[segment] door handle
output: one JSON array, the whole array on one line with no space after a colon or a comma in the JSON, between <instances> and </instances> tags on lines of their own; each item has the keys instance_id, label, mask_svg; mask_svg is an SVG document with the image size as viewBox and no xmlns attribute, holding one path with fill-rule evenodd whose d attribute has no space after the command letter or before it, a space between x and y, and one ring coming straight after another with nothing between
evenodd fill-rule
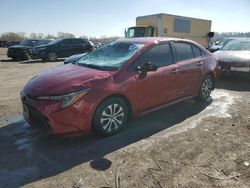
<instances>
[{"instance_id":1,"label":"door handle","mask_svg":"<svg viewBox=\"0 0 250 188\"><path fill-rule=\"evenodd\" d=\"M196 63L197 66L199 66L203 65L203 62L200 62Z\"/></svg>"},{"instance_id":2,"label":"door handle","mask_svg":"<svg viewBox=\"0 0 250 188\"><path fill-rule=\"evenodd\" d=\"M178 69L174 69L170 72L173 74L176 74L180 71Z\"/></svg>"}]
</instances>

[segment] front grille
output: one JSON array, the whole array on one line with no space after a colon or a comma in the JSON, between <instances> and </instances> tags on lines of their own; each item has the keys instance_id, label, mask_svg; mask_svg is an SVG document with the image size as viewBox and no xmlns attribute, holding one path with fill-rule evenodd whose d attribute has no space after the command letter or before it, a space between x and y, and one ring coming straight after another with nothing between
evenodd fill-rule
<instances>
[{"instance_id":1,"label":"front grille","mask_svg":"<svg viewBox=\"0 0 250 188\"><path fill-rule=\"evenodd\" d=\"M45 117L38 111L30 105L26 103L23 103L23 105L25 105L27 107L28 111L28 118L27 116L25 117L27 120L31 125L32 126L39 128L48 132L52 132L52 130L48 123L48 121L46 117Z\"/></svg>"},{"instance_id":2,"label":"front grille","mask_svg":"<svg viewBox=\"0 0 250 188\"><path fill-rule=\"evenodd\" d=\"M10 48L8 51L8 55L17 56L23 56L25 51L23 49L15 48Z\"/></svg>"}]
</instances>

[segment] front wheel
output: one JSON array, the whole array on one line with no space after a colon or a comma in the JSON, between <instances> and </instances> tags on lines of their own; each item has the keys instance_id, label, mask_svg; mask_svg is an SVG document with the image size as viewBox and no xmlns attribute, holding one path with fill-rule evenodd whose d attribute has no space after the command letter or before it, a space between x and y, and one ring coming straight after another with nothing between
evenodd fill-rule
<instances>
[{"instance_id":1,"label":"front wheel","mask_svg":"<svg viewBox=\"0 0 250 188\"><path fill-rule=\"evenodd\" d=\"M203 101L207 99L210 95L214 87L214 80L212 76L208 75L206 75L202 82L199 92L197 98L198 96L198 99Z\"/></svg>"},{"instance_id":2,"label":"front wheel","mask_svg":"<svg viewBox=\"0 0 250 188\"><path fill-rule=\"evenodd\" d=\"M51 61L56 61L57 59L57 54L54 52L49 52L48 55L48 60Z\"/></svg>"},{"instance_id":3,"label":"front wheel","mask_svg":"<svg viewBox=\"0 0 250 188\"><path fill-rule=\"evenodd\" d=\"M126 104L121 98L113 97L115 98L110 98L101 103L98 107L95 113L93 121L93 127L96 132L104 136L109 136L119 132L125 125L128 119L128 109Z\"/></svg>"}]
</instances>

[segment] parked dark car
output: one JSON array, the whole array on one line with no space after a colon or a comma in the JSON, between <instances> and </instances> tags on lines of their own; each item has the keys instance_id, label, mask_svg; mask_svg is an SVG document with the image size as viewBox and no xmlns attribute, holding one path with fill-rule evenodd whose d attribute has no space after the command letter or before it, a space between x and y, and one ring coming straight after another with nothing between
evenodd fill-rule
<instances>
[{"instance_id":1,"label":"parked dark car","mask_svg":"<svg viewBox=\"0 0 250 188\"><path fill-rule=\"evenodd\" d=\"M13 46L8 48L7 55L9 57L15 60L28 60L32 58L35 58L32 53L32 49L36 46L47 44L54 40L46 39L26 39L28 40L24 40L18 45Z\"/></svg>"},{"instance_id":2,"label":"parked dark car","mask_svg":"<svg viewBox=\"0 0 250 188\"><path fill-rule=\"evenodd\" d=\"M78 62L81 58L82 57L88 53L83 53L81 54L76 54L69 57L65 59L64 64L67 64L72 63L73 64L78 63Z\"/></svg>"},{"instance_id":3,"label":"parked dark car","mask_svg":"<svg viewBox=\"0 0 250 188\"><path fill-rule=\"evenodd\" d=\"M33 52L33 53L37 54L45 61L56 61L58 57L59 58L63 58L68 57L72 55L77 54L89 52L94 50L93 44L89 41L84 39L76 38L67 38L63 39L58 39L46 45L40 46L34 49Z\"/></svg>"},{"instance_id":4,"label":"parked dark car","mask_svg":"<svg viewBox=\"0 0 250 188\"><path fill-rule=\"evenodd\" d=\"M53 134L66 134L81 133L88 134L93 130L101 134L106 136L114 134L120 131L126 124L129 118L136 117L184 100L189 98L196 97L200 100L206 100L214 88L217 64L216 57L198 44L189 40L168 38L133 38L131 39L119 39L83 56L77 64L69 64L58 67L39 74L28 82L21 93L21 97L24 117L32 126L41 128Z\"/></svg>"},{"instance_id":5,"label":"parked dark car","mask_svg":"<svg viewBox=\"0 0 250 188\"><path fill-rule=\"evenodd\" d=\"M218 69L222 75L239 74L250 74L250 39L236 39L232 41L231 41L220 50L214 53L218 58Z\"/></svg>"},{"instance_id":6,"label":"parked dark car","mask_svg":"<svg viewBox=\"0 0 250 188\"><path fill-rule=\"evenodd\" d=\"M7 41L4 45L5 49L6 48L16 45L19 45L20 43L20 41Z\"/></svg>"}]
</instances>

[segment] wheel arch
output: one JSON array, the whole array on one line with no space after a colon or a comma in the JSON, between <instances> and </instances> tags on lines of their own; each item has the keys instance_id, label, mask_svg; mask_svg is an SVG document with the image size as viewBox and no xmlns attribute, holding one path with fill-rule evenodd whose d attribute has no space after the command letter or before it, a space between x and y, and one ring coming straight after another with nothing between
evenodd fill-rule
<instances>
[{"instance_id":1,"label":"wheel arch","mask_svg":"<svg viewBox=\"0 0 250 188\"><path fill-rule=\"evenodd\" d=\"M110 95L101 100L101 102L96 106L95 110L95 112L97 108L106 100L112 98L119 98L123 100L126 104L128 108L129 118L129 119L133 119L133 112L132 105L129 99L129 98L124 95L120 94L113 94L111 95Z\"/></svg>"}]
</instances>

